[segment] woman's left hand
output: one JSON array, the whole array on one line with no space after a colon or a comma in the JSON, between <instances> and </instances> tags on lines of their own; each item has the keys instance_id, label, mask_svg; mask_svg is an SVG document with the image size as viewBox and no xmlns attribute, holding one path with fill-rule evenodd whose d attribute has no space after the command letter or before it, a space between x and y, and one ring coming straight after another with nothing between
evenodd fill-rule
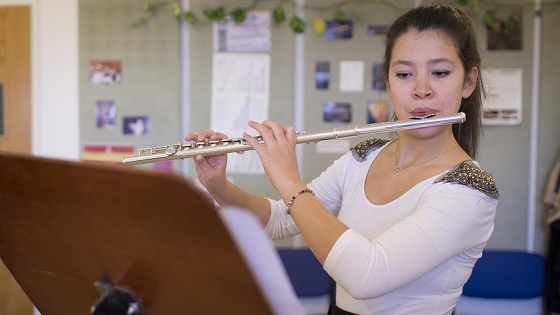
<instances>
[{"instance_id":1,"label":"woman's left hand","mask_svg":"<svg viewBox=\"0 0 560 315\"><path fill-rule=\"evenodd\" d=\"M271 120L267 120L261 123L250 121L249 126L256 130L262 136L263 144L245 132L243 135L244 139L251 145L259 156L269 179L271 183L280 194L283 195L283 191L287 194L293 194L293 187L304 187L299 171L295 149L297 139L295 129L290 126L284 126L277 122Z\"/></svg>"}]
</instances>

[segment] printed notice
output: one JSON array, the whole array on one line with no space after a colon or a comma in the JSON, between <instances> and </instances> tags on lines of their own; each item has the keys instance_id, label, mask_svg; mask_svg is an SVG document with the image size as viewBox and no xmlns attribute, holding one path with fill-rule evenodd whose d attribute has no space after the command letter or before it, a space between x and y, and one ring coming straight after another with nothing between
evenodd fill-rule
<instances>
[{"instance_id":1,"label":"printed notice","mask_svg":"<svg viewBox=\"0 0 560 315\"><path fill-rule=\"evenodd\" d=\"M248 11L244 21L238 24L230 19L222 23L214 23L214 50L217 52L269 52L271 48L271 16L269 11Z\"/></svg>"},{"instance_id":2,"label":"printed notice","mask_svg":"<svg viewBox=\"0 0 560 315\"><path fill-rule=\"evenodd\" d=\"M522 69L518 68L496 68L492 69L482 69L482 77L485 81L487 90L487 98L483 105L483 123L486 125L513 125L520 124L522 120Z\"/></svg>"},{"instance_id":3,"label":"printed notice","mask_svg":"<svg viewBox=\"0 0 560 315\"><path fill-rule=\"evenodd\" d=\"M340 61L340 84L339 88L341 92L360 92L364 90L364 61Z\"/></svg>"},{"instance_id":4,"label":"printed notice","mask_svg":"<svg viewBox=\"0 0 560 315\"><path fill-rule=\"evenodd\" d=\"M270 54L215 53L213 61L211 119L211 129L225 133L230 138L241 138L244 131L252 135L256 132L247 125L249 120L260 122L268 119L269 111ZM259 174L265 174L257 154L251 150L242 155L230 154L228 158L228 172Z\"/></svg>"}]
</instances>

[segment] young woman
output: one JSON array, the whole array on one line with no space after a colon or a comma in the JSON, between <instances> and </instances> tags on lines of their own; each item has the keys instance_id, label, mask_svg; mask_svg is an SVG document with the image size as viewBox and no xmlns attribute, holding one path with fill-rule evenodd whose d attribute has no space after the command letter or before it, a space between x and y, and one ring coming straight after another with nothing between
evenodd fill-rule
<instances>
[{"instance_id":1,"label":"young woman","mask_svg":"<svg viewBox=\"0 0 560 315\"><path fill-rule=\"evenodd\" d=\"M480 77L480 61L474 28L466 13L458 8L444 4L420 6L410 10L395 21L387 36L384 71L387 91L392 100L397 120L407 119L412 116L441 115L465 111L468 120L461 125L449 125L400 131L396 140L373 139L364 141L336 161L317 178L307 185L301 179L295 154L296 136L294 129L270 120L259 123L250 121L249 125L262 135L265 144L259 143L246 133L243 137L252 145L259 156L271 183L281 196L281 200L276 201L256 196L240 189L225 178L227 156L197 156L195 162L199 180L221 206L235 205L255 212L272 238L282 238L301 233L311 250L337 284L336 304L331 305L330 314L451 314L474 265L493 231L498 194L493 178L478 166L475 160L481 126L482 83ZM185 136L187 141L205 141L226 138L224 134L207 130Z\"/></svg>"}]
</instances>

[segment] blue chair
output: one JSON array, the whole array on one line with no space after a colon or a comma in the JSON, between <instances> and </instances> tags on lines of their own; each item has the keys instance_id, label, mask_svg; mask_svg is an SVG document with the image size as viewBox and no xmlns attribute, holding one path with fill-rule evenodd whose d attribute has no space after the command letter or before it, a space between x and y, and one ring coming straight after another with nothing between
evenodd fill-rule
<instances>
[{"instance_id":1,"label":"blue chair","mask_svg":"<svg viewBox=\"0 0 560 315\"><path fill-rule=\"evenodd\" d=\"M544 309L543 305L545 266L545 258L540 254L521 251L497 250L485 250L473 269L472 274L463 289L463 293L455 310L455 315L483 315L487 314L498 315L504 314L511 315L542 315Z\"/></svg>"},{"instance_id":2,"label":"blue chair","mask_svg":"<svg viewBox=\"0 0 560 315\"><path fill-rule=\"evenodd\" d=\"M334 282L324 270L322 266L313 254L309 248L277 248L281 260L283 264L297 296L308 314L326 314L333 296Z\"/></svg>"}]
</instances>

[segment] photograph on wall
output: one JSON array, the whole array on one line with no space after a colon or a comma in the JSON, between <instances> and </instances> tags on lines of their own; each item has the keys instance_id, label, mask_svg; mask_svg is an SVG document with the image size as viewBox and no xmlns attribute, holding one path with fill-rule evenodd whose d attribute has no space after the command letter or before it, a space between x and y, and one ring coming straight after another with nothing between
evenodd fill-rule
<instances>
[{"instance_id":1,"label":"photograph on wall","mask_svg":"<svg viewBox=\"0 0 560 315\"><path fill-rule=\"evenodd\" d=\"M372 66L372 89L378 91L384 91L386 90L386 86L384 81L383 80L383 63L381 62L374 62Z\"/></svg>"},{"instance_id":2,"label":"photograph on wall","mask_svg":"<svg viewBox=\"0 0 560 315\"><path fill-rule=\"evenodd\" d=\"M149 134L150 130L150 121L148 116L127 116L123 118L123 134L133 136L144 136Z\"/></svg>"},{"instance_id":3,"label":"photograph on wall","mask_svg":"<svg viewBox=\"0 0 560 315\"><path fill-rule=\"evenodd\" d=\"M369 25L367 28L367 35L370 36L375 36L386 35L390 27L390 25Z\"/></svg>"},{"instance_id":4,"label":"photograph on wall","mask_svg":"<svg viewBox=\"0 0 560 315\"><path fill-rule=\"evenodd\" d=\"M327 102L323 104L323 121L329 123L346 123L351 122L352 115L352 111L351 104L346 102Z\"/></svg>"},{"instance_id":5,"label":"photograph on wall","mask_svg":"<svg viewBox=\"0 0 560 315\"><path fill-rule=\"evenodd\" d=\"M123 165L122 160L124 157L133 155L135 153L135 149L133 145L123 144L90 143L92 144L85 144L83 148L82 157L83 161L91 162L95 162L114 165L121 166Z\"/></svg>"},{"instance_id":6,"label":"photograph on wall","mask_svg":"<svg viewBox=\"0 0 560 315\"><path fill-rule=\"evenodd\" d=\"M372 123L376 123L385 122L389 120L390 111L389 108L389 103L385 100L374 100L367 102L367 122L368 124Z\"/></svg>"},{"instance_id":7,"label":"photograph on wall","mask_svg":"<svg viewBox=\"0 0 560 315\"><path fill-rule=\"evenodd\" d=\"M330 70L330 62L328 61L318 61L316 62L315 77L315 85L316 89L321 90L327 90L329 87L330 79L331 75Z\"/></svg>"},{"instance_id":8,"label":"photograph on wall","mask_svg":"<svg viewBox=\"0 0 560 315\"><path fill-rule=\"evenodd\" d=\"M93 85L108 85L121 84L122 80L122 66L120 60L92 60L89 64L89 82Z\"/></svg>"},{"instance_id":9,"label":"photograph on wall","mask_svg":"<svg viewBox=\"0 0 560 315\"><path fill-rule=\"evenodd\" d=\"M488 50L518 50L522 49L522 12L519 8L514 10L500 9L502 10L488 11L485 16L485 24L488 32L487 41Z\"/></svg>"},{"instance_id":10,"label":"photograph on wall","mask_svg":"<svg viewBox=\"0 0 560 315\"><path fill-rule=\"evenodd\" d=\"M518 68L493 68L491 69L482 69L481 74L486 83L486 98L483 104L483 123L486 125L516 125L521 123L522 119L522 69Z\"/></svg>"},{"instance_id":11,"label":"photograph on wall","mask_svg":"<svg viewBox=\"0 0 560 315\"><path fill-rule=\"evenodd\" d=\"M336 40L351 39L353 36L353 21L349 20L342 20L344 21L336 20L326 20L326 26L325 30L323 34L323 39L328 40Z\"/></svg>"},{"instance_id":12,"label":"photograph on wall","mask_svg":"<svg viewBox=\"0 0 560 315\"><path fill-rule=\"evenodd\" d=\"M169 160L167 161L160 161L153 163L153 169L157 171L169 172L173 172L174 171L173 166L173 161Z\"/></svg>"},{"instance_id":13,"label":"photograph on wall","mask_svg":"<svg viewBox=\"0 0 560 315\"><path fill-rule=\"evenodd\" d=\"M116 115L116 106L114 100L97 100L95 106L95 111L96 122L97 128L102 129L108 129L110 130L115 129Z\"/></svg>"}]
</instances>

